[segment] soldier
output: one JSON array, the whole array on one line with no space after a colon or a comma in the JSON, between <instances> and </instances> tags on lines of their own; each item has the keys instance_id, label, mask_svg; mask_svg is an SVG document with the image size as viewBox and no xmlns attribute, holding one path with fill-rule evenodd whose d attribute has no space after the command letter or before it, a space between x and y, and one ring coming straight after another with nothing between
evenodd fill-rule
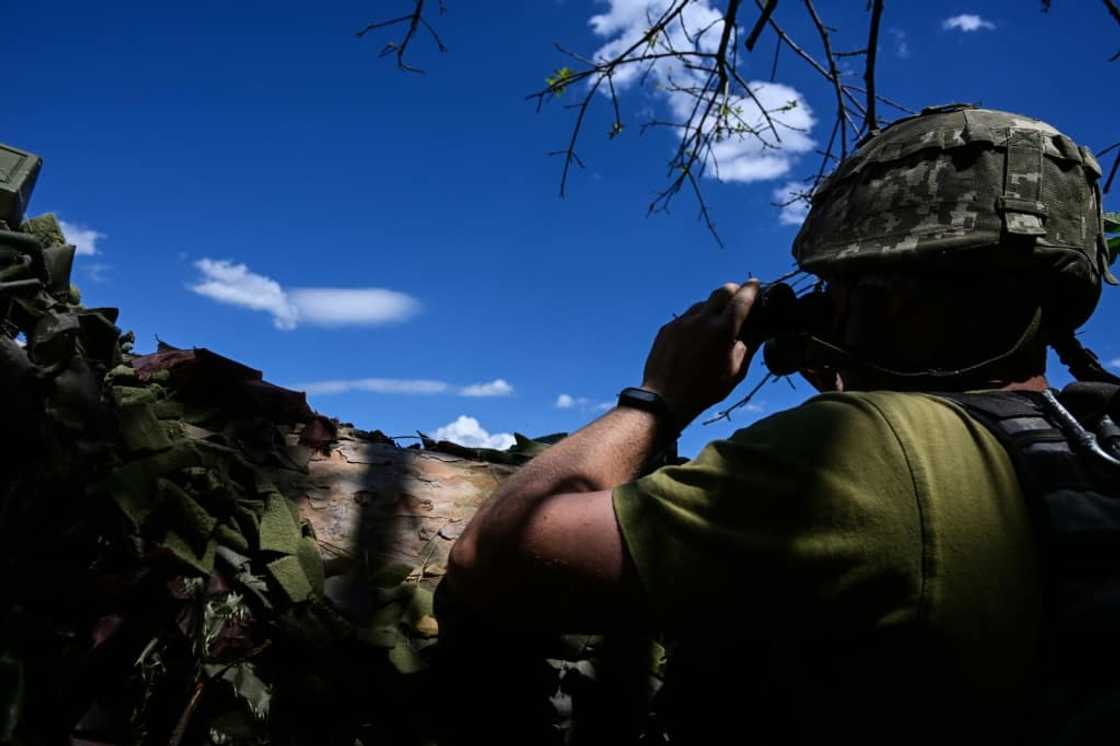
<instances>
[{"instance_id":1,"label":"soldier","mask_svg":"<svg viewBox=\"0 0 1120 746\"><path fill-rule=\"evenodd\" d=\"M659 710L671 742L823 743L827 740L911 743L955 741L1012 743L1094 732L1089 713L1117 668L1116 645L1101 631L1118 621L1107 600L1118 585L1120 440L1114 424L1117 383L1072 336L1095 308L1111 260L1103 237L1098 165L1089 152L1041 121L1002 112L955 106L931 109L875 133L815 191L811 211L793 247L799 266L824 281L801 308L799 327L767 355L807 377L823 394L706 446L694 460L638 478L644 464L704 410L725 398L742 379L760 340L752 327L760 283L726 284L658 332L639 388L623 390L618 407L543 453L505 483L473 520L452 550L447 592L486 617L544 629L655 629L674 644ZM1059 404L1045 378L1047 344L1056 348L1077 377L1103 383L1080 385Z\"/></svg>"}]
</instances>

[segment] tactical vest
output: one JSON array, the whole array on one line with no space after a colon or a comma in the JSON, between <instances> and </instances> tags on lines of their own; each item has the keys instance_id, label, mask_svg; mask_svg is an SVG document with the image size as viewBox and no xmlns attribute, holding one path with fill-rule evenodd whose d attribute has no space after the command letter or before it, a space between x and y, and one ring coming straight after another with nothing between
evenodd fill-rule
<instances>
[{"instance_id":1,"label":"tactical vest","mask_svg":"<svg viewBox=\"0 0 1120 746\"><path fill-rule=\"evenodd\" d=\"M1039 548L1044 604L1040 657L1042 678L1041 701L1027 705L1032 719L1027 732L1030 743L1093 744L1112 742L1120 735L1120 426L1120 385L1075 382L1055 397L1051 392L938 393L940 397L959 403L972 417L987 427L1006 449L1015 468L1029 508Z\"/></svg>"}]
</instances>

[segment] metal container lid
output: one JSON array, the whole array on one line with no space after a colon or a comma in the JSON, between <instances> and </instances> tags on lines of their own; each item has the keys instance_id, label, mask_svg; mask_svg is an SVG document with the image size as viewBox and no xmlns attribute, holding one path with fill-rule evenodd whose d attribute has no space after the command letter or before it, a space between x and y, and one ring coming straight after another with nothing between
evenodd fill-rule
<instances>
[{"instance_id":1,"label":"metal container lid","mask_svg":"<svg viewBox=\"0 0 1120 746\"><path fill-rule=\"evenodd\" d=\"M0 143L0 220L7 224L8 228L13 230L18 229L32 194L43 160L34 154Z\"/></svg>"}]
</instances>

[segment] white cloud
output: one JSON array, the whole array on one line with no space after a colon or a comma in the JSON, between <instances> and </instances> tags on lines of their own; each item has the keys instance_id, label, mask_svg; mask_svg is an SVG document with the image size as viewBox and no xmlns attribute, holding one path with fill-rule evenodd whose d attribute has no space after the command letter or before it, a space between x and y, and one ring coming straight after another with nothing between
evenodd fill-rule
<instances>
[{"instance_id":1,"label":"white cloud","mask_svg":"<svg viewBox=\"0 0 1120 746\"><path fill-rule=\"evenodd\" d=\"M418 395L454 394L467 397L485 397L508 396L514 394L514 387L503 379L464 386L455 386L445 381L429 379L398 379L370 377L371 378L326 380L296 384L293 388L315 395L333 395L354 392L364 392L381 394Z\"/></svg>"},{"instance_id":2,"label":"white cloud","mask_svg":"<svg viewBox=\"0 0 1120 746\"><path fill-rule=\"evenodd\" d=\"M203 279L189 288L193 291L220 303L240 306L255 310L267 311L272 315L275 326L280 329L293 329L297 326L299 313L280 284L271 278L251 272L245 264L237 264L224 260L214 260L204 258L194 263L195 267L202 273Z\"/></svg>"},{"instance_id":3,"label":"white cloud","mask_svg":"<svg viewBox=\"0 0 1120 746\"><path fill-rule=\"evenodd\" d=\"M978 15L972 14L961 14L956 16L945 19L942 24L943 29L948 30L955 29L965 32L972 32L980 30L996 30L996 25Z\"/></svg>"},{"instance_id":4,"label":"white cloud","mask_svg":"<svg viewBox=\"0 0 1120 746\"><path fill-rule=\"evenodd\" d=\"M892 29L889 32L894 42L894 49L896 56L902 59L908 59L911 55L907 33L899 29Z\"/></svg>"},{"instance_id":5,"label":"white cloud","mask_svg":"<svg viewBox=\"0 0 1120 746\"><path fill-rule=\"evenodd\" d=\"M474 384L469 386L464 387L459 391L460 395L470 397L499 397L512 395L514 391L513 387L503 379L499 378L487 383Z\"/></svg>"},{"instance_id":6,"label":"white cloud","mask_svg":"<svg viewBox=\"0 0 1120 746\"><path fill-rule=\"evenodd\" d=\"M108 275L112 269L112 265L99 262L94 262L90 264L82 265L81 269L91 282L101 284L109 282Z\"/></svg>"},{"instance_id":7,"label":"white cloud","mask_svg":"<svg viewBox=\"0 0 1120 746\"><path fill-rule=\"evenodd\" d=\"M788 173L799 155L813 150L816 145L808 133L816 121L799 91L781 84L761 81L748 81L755 98L735 95L728 103L738 114L742 123L758 131L763 139L750 134L733 134L716 143L707 157L706 176L727 182L749 182L778 178ZM664 0L608 0L610 6L607 12L592 17L589 22L595 35L609 39L595 54L595 58L603 59L619 55L642 37L652 19L661 15L669 4ZM711 0L698 0L687 6L682 14L683 24L673 22L667 30L673 48L712 52L717 48L723 25L721 11L712 6ZM653 64L650 75L653 90L667 102L677 122L688 120L696 98L678 89L704 85L703 74L688 68L678 59L666 58ZM620 67L613 80L617 91L637 83L645 66L633 64ZM777 123L777 138L769 129L764 111L770 112ZM680 129L679 134L683 138L689 133ZM709 121L704 127L715 126Z\"/></svg>"},{"instance_id":8,"label":"white cloud","mask_svg":"<svg viewBox=\"0 0 1120 746\"><path fill-rule=\"evenodd\" d=\"M105 233L59 219L59 225L67 241L75 246L77 255L93 255L98 253L97 242L107 237Z\"/></svg>"},{"instance_id":9,"label":"white cloud","mask_svg":"<svg viewBox=\"0 0 1120 746\"><path fill-rule=\"evenodd\" d=\"M764 401L756 403L752 401L745 404L736 406L736 408L729 413L730 421L734 422L737 416L744 413L759 414L767 410L767 403ZM702 421L706 424L716 419L723 419L722 415L726 408L722 406L719 406L709 411Z\"/></svg>"},{"instance_id":10,"label":"white cloud","mask_svg":"<svg viewBox=\"0 0 1120 746\"><path fill-rule=\"evenodd\" d=\"M379 288L301 288L285 289L276 280L253 272L243 263L203 258L193 264L201 274L199 281L188 287L194 292L218 302L270 313L277 329L290 330L302 324L330 327L346 325L371 325L404 320L414 315L421 305L407 294Z\"/></svg>"},{"instance_id":11,"label":"white cloud","mask_svg":"<svg viewBox=\"0 0 1120 746\"><path fill-rule=\"evenodd\" d=\"M419 302L404 293L380 288L295 288L287 294L298 311L299 321L321 326L362 325L371 325L404 320L414 315L419 309Z\"/></svg>"},{"instance_id":12,"label":"white cloud","mask_svg":"<svg viewBox=\"0 0 1120 746\"><path fill-rule=\"evenodd\" d=\"M477 419L462 414L453 422L439 428L432 434L433 439L450 441L467 447L478 448L507 449L515 444L515 437L509 433L499 433L491 434L482 427Z\"/></svg>"},{"instance_id":13,"label":"white cloud","mask_svg":"<svg viewBox=\"0 0 1120 746\"><path fill-rule=\"evenodd\" d=\"M782 224L789 225L798 225L802 224L809 211L809 204L803 199L798 198L808 187L802 182L790 181L773 191L772 196L775 203L781 206L779 219Z\"/></svg>"},{"instance_id":14,"label":"white cloud","mask_svg":"<svg viewBox=\"0 0 1120 746\"><path fill-rule=\"evenodd\" d=\"M1110 367L1117 368L1115 369L1120 369L1120 357L1112 359L1109 363Z\"/></svg>"},{"instance_id":15,"label":"white cloud","mask_svg":"<svg viewBox=\"0 0 1120 746\"><path fill-rule=\"evenodd\" d=\"M583 411L595 410L596 411L604 411L613 407L615 402L611 401L595 403L590 399L586 397L576 397L566 393L563 393L558 396L554 406L559 409L570 409L577 408Z\"/></svg>"},{"instance_id":16,"label":"white cloud","mask_svg":"<svg viewBox=\"0 0 1120 746\"><path fill-rule=\"evenodd\" d=\"M577 399L570 394L560 394L557 398L557 409L570 409L577 404L587 404L587 399L581 397Z\"/></svg>"},{"instance_id":17,"label":"white cloud","mask_svg":"<svg viewBox=\"0 0 1120 746\"><path fill-rule=\"evenodd\" d=\"M365 378L363 379L329 380L300 384L294 387L309 394L322 395L331 395L357 391L386 394L426 395L447 393L451 388L448 383L436 380L409 379Z\"/></svg>"}]
</instances>

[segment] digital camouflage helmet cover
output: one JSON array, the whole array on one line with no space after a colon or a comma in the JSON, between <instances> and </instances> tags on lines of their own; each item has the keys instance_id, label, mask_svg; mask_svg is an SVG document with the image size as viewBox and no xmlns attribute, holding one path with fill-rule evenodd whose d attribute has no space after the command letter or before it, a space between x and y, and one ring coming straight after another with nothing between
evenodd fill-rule
<instances>
[{"instance_id":1,"label":"digital camouflage helmet cover","mask_svg":"<svg viewBox=\"0 0 1120 746\"><path fill-rule=\"evenodd\" d=\"M829 279L865 273L992 271L1042 271L1053 277L1054 301L1048 312L1049 324L1072 330L1082 324L1096 307L1103 279L1116 284L1108 268L1111 261L1105 239L1099 186L1100 166L1089 151L1044 122L1016 114L957 104L923 110L920 115L903 119L872 135L814 191L811 209L794 243L793 254L802 269Z\"/></svg>"}]
</instances>

